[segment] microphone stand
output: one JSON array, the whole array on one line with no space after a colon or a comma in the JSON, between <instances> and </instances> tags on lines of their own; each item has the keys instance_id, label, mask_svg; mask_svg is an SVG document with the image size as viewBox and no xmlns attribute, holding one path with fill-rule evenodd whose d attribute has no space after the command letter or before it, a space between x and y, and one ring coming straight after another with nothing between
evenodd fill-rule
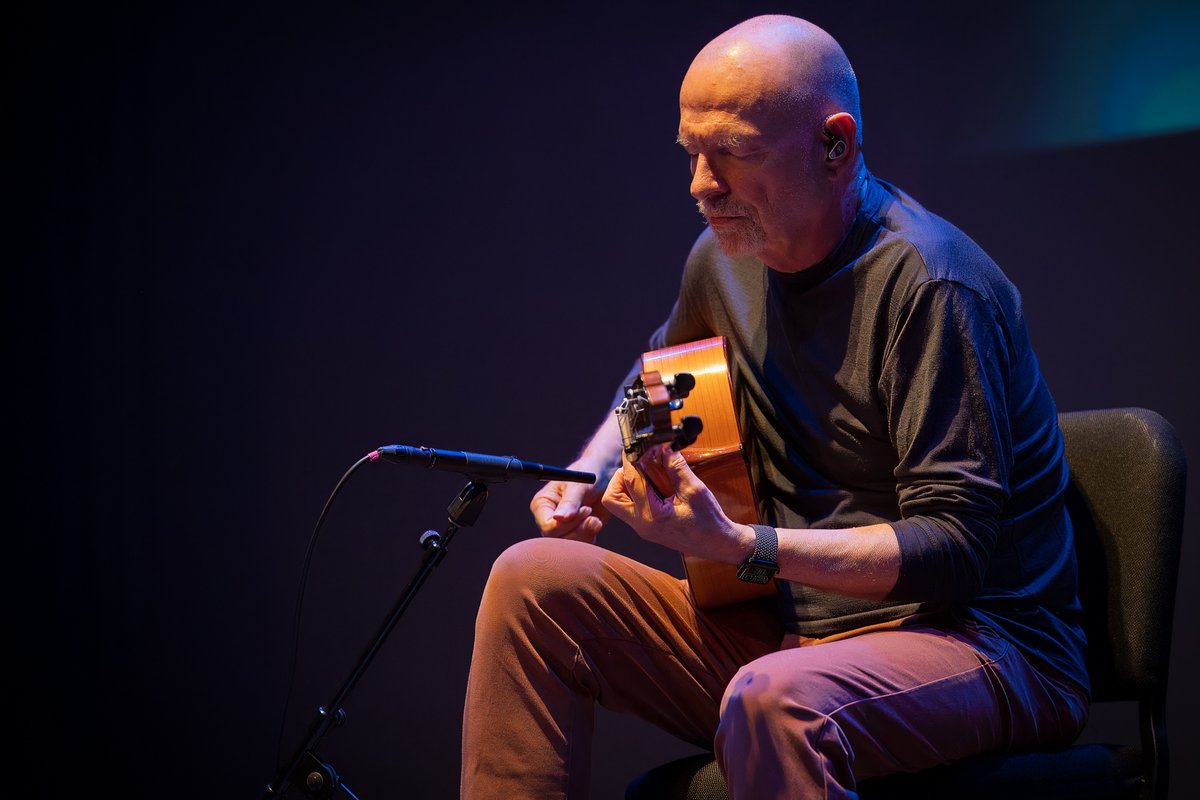
<instances>
[{"instance_id":1,"label":"microphone stand","mask_svg":"<svg viewBox=\"0 0 1200 800\"><path fill-rule=\"evenodd\" d=\"M310 726L307 737L262 796L262 800L284 797L289 788L296 787L308 800L326 800L336 793L359 800L341 780L336 770L317 755L316 749L330 729L344 724L346 717L342 704L365 671L427 578L443 559L453 537L459 528L474 525L488 498L488 485L473 477L447 508L448 522L442 534L430 530L421 535L419 542L423 550L422 561L415 575L403 591L396 604L370 644L366 647L352 672L329 703L320 707Z\"/></svg>"}]
</instances>

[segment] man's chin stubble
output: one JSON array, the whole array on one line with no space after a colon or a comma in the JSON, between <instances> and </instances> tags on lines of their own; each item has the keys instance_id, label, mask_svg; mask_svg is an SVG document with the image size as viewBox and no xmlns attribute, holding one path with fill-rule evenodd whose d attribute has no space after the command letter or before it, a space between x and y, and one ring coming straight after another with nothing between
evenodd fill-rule
<instances>
[{"instance_id":1,"label":"man's chin stubble","mask_svg":"<svg viewBox=\"0 0 1200 800\"><path fill-rule=\"evenodd\" d=\"M761 249L762 237L756 232L749 233L742 231L728 231L722 232L710 224L712 230L723 253L730 257L740 257L753 256Z\"/></svg>"}]
</instances>

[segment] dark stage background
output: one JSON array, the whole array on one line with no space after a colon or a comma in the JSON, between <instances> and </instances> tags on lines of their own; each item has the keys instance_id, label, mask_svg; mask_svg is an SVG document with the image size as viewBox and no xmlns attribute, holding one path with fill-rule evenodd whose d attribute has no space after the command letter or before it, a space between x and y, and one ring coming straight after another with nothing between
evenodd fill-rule
<instances>
[{"instance_id":1,"label":"dark stage background","mask_svg":"<svg viewBox=\"0 0 1200 800\"><path fill-rule=\"evenodd\" d=\"M15 453L6 487L16 507L11 558L8 717L23 796L255 797L272 777L290 654L293 604L307 538L327 495L350 464L380 444L399 443L482 451L565 465L604 412L614 387L670 305L684 256L702 226L687 193L687 162L674 143L677 85L693 53L717 32L754 13L788 10L821 23L842 41L861 78L868 164L976 237L1023 290L1033 338L1061 410L1144 405L1176 424L1194 460L1200 440L1194 236L1200 141L1193 122L1160 113L1196 102L1195 85L1129 66L1126 42L1141 41L1156 58L1172 53L1170 33L1196 31L1193 4L1048 3L689 3L675 7L438 5L403 11L388 3L77 7L47 3L4 24L8 193L4 305ZM491 560L509 544L535 534L525 507L535 484L497 486L479 524L463 532L348 701L349 722L321 748L363 799L455 797L461 705L476 606ZM417 566L419 532L437 526L463 481L454 475L376 463L354 478L334 508L315 554L286 749L341 681ZM1170 694L1175 798L1190 797L1188 767L1200 760L1189 662L1196 661L1197 547L1189 541L1183 554ZM600 713L594 795L614 798L637 771L690 749L637 722ZM674 571L677 559L614 526L607 543ZM1132 711L1124 707L1096 716L1088 737L1115 736ZM1156 90L1155 104L1136 106L1139 89Z\"/></svg>"}]
</instances>

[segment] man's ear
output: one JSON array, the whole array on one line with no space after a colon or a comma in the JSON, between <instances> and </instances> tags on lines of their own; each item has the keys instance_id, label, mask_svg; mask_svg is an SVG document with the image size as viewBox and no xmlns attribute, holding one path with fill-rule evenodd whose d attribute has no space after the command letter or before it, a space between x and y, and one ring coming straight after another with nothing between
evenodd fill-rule
<instances>
[{"instance_id":1,"label":"man's ear","mask_svg":"<svg viewBox=\"0 0 1200 800\"><path fill-rule=\"evenodd\" d=\"M853 116L845 112L839 112L826 118L823 124L822 134L825 139L825 159L828 166L838 168L846 164L856 164L858 154L857 133L857 122Z\"/></svg>"}]
</instances>

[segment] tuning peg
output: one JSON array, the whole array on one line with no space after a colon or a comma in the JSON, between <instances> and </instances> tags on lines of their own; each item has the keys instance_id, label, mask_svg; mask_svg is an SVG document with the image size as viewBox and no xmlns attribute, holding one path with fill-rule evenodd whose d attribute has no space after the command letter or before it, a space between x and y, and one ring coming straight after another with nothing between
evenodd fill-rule
<instances>
[{"instance_id":1,"label":"tuning peg","mask_svg":"<svg viewBox=\"0 0 1200 800\"><path fill-rule=\"evenodd\" d=\"M680 450L694 443L703 429L703 424L700 418L694 416L690 416L682 419L679 425L674 426L675 436L672 441L671 448L676 451Z\"/></svg>"},{"instance_id":2,"label":"tuning peg","mask_svg":"<svg viewBox=\"0 0 1200 800\"><path fill-rule=\"evenodd\" d=\"M675 373L672 379L665 382L672 397L681 398L686 398L695 387L696 383L694 376L690 373L685 372Z\"/></svg>"}]
</instances>

